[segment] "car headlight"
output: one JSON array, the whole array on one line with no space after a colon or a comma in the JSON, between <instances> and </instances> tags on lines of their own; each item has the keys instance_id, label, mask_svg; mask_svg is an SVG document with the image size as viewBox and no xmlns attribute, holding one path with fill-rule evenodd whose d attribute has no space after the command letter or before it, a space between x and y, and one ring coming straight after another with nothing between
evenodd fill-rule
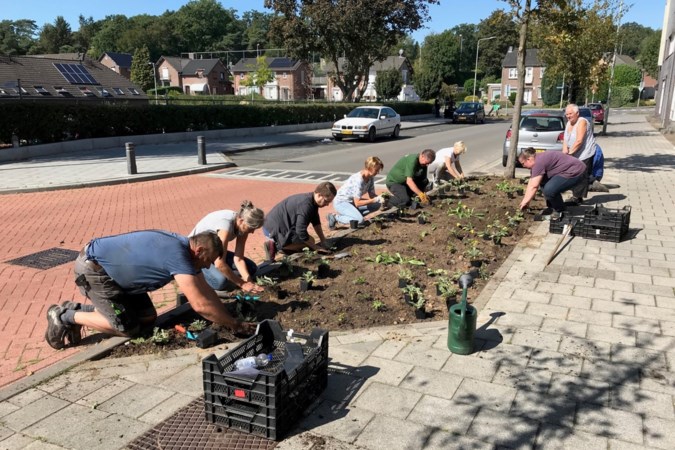
<instances>
[{"instance_id":1,"label":"car headlight","mask_svg":"<svg viewBox=\"0 0 675 450\"><path fill-rule=\"evenodd\" d=\"M354 126L354 129L357 130L366 130L367 128L367 126L366 126L360 125L362 126Z\"/></svg>"}]
</instances>

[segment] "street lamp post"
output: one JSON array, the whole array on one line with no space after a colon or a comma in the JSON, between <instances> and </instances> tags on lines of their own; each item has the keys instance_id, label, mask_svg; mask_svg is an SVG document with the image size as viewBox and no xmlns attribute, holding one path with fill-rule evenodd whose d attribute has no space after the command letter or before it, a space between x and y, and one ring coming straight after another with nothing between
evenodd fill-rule
<instances>
[{"instance_id":1,"label":"street lamp post","mask_svg":"<svg viewBox=\"0 0 675 450\"><path fill-rule=\"evenodd\" d=\"M148 65L151 65L153 69L153 77L155 96L155 100L156 100L155 104L157 104L158 100L158 96L156 79L157 77L155 63L153 62L148 62Z\"/></svg>"},{"instance_id":2,"label":"street lamp post","mask_svg":"<svg viewBox=\"0 0 675 450\"><path fill-rule=\"evenodd\" d=\"M479 47L481 41L489 40L497 38L495 37L497 36L493 36L485 38L479 39L478 38L477 44L475 65L474 76L473 97L475 98L476 87L477 79L477 67L478 63Z\"/></svg>"},{"instance_id":3,"label":"street lamp post","mask_svg":"<svg viewBox=\"0 0 675 450\"><path fill-rule=\"evenodd\" d=\"M460 49L458 67L458 72L461 72L461 62L463 50L463 38L461 34L459 35L460 41Z\"/></svg>"}]
</instances>

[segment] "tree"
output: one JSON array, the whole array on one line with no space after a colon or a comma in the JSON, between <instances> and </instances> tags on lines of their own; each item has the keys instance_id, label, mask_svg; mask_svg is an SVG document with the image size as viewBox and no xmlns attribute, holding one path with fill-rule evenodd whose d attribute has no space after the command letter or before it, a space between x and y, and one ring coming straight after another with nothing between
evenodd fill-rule
<instances>
[{"instance_id":1,"label":"tree","mask_svg":"<svg viewBox=\"0 0 675 450\"><path fill-rule=\"evenodd\" d=\"M403 56L407 58L411 62L416 60L419 56L420 51L420 47L418 43L409 36L405 34L389 51L389 55L395 55L399 54L400 50L403 50Z\"/></svg>"},{"instance_id":2,"label":"tree","mask_svg":"<svg viewBox=\"0 0 675 450\"><path fill-rule=\"evenodd\" d=\"M243 85L250 88L257 87L259 95L263 95L263 87L275 79L275 73L269 69L269 65L266 60L265 55L258 57L257 56L255 65L248 66L251 70L242 82Z\"/></svg>"},{"instance_id":3,"label":"tree","mask_svg":"<svg viewBox=\"0 0 675 450\"><path fill-rule=\"evenodd\" d=\"M438 79L449 84L457 79L457 72L459 60L460 42L458 37L451 30L447 30L439 34L431 34L426 36L421 50L423 56L421 62L421 67Z\"/></svg>"},{"instance_id":4,"label":"tree","mask_svg":"<svg viewBox=\"0 0 675 450\"><path fill-rule=\"evenodd\" d=\"M621 25L618 35L619 50L619 54L627 55L637 60L641 47L641 43L653 33L652 29L639 24L635 22L629 22Z\"/></svg>"},{"instance_id":5,"label":"tree","mask_svg":"<svg viewBox=\"0 0 675 450\"><path fill-rule=\"evenodd\" d=\"M136 49L132 57L131 72L131 81L141 88L144 92L154 87L155 81L155 75L153 67L150 63L150 55L147 47L143 45L143 47Z\"/></svg>"},{"instance_id":6,"label":"tree","mask_svg":"<svg viewBox=\"0 0 675 450\"><path fill-rule=\"evenodd\" d=\"M92 17L86 18L81 14L79 17L79 27L78 31L74 32L72 36L72 44L78 52L84 53L88 53L91 43L92 38L100 28L101 24L100 22L94 21ZM101 56L99 54L93 57Z\"/></svg>"},{"instance_id":7,"label":"tree","mask_svg":"<svg viewBox=\"0 0 675 450\"><path fill-rule=\"evenodd\" d=\"M499 8L493 12L485 19L480 22L478 26L478 30L476 38L482 38L496 36L496 39L481 42L479 58L479 66L482 70L483 76L491 76L500 78L502 70L502 62L509 47L516 47L518 44L518 29L512 15ZM474 42L470 52L475 58L476 43Z\"/></svg>"},{"instance_id":8,"label":"tree","mask_svg":"<svg viewBox=\"0 0 675 450\"><path fill-rule=\"evenodd\" d=\"M639 56L639 65L649 74L653 77L656 78L658 74L658 58L661 32L658 30L651 33L651 35L644 39L641 44Z\"/></svg>"},{"instance_id":9,"label":"tree","mask_svg":"<svg viewBox=\"0 0 675 450\"><path fill-rule=\"evenodd\" d=\"M395 99L399 95L404 84L402 74L396 69L392 68L392 69L377 72L375 82L375 88L379 98L386 99L384 100Z\"/></svg>"},{"instance_id":10,"label":"tree","mask_svg":"<svg viewBox=\"0 0 675 450\"><path fill-rule=\"evenodd\" d=\"M441 81L437 76L423 69L421 70L417 70L414 75L413 83L416 92L420 97L421 99L426 100L432 99L437 97L440 91Z\"/></svg>"},{"instance_id":11,"label":"tree","mask_svg":"<svg viewBox=\"0 0 675 450\"><path fill-rule=\"evenodd\" d=\"M457 63L457 69L456 84L463 84L464 80L469 78L473 79L473 75L475 51L471 50L476 48L478 28L476 24L468 24L464 23L456 26L451 29L452 33L458 37L459 43L459 55Z\"/></svg>"},{"instance_id":12,"label":"tree","mask_svg":"<svg viewBox=\"0 0 675 450\"><path fill-rule=\"evenodd\" d=\"M642 78L641 71L639 68L622 64L615 66L614 73L613 86L638 86Z\"/></svg>"},{"instance_id":13,"label":"tree","mask_svg":"<svg viewBox=\"0 0 675 450\"><path fill-rule=\"evenodd\" d=\"M41 53L59 53L62 51L62 47L71 46L72 42L72 35L71 28L67 21L61 16L57 16L53 24L45 24L40 33L38 40L38 45Z\"/></svg>"},{"instance_id":14,"label":"tree","mask_svg":"<svg viewBox=\"0 0 675 450\"><path fill-rule=\"evenodd\" d=\"M100 23L100 28L90 40L90 46L89 55L96 58L106 52L130 52L134 49L123 49L119 43L120 38L130 27L128 18L123 15L111 15L104 18Z\"/></svg>"},{"instance_id":15,"label":"tree","mask_svg":"<svg viewBox=\"0 0 675 450\"><path fill-rule=\"evenodd\" d=\"M248 11L243 14L242 19L242 28L243 30L241 44L243 44L244 48L250 50L255 50L259 44L260 48L270 48L268 37L272 15L268 13L264 13L259 11Z\"/></svg>"},{"instance_id":16,"label":"tree","mask_svg":"<svg viewBox=\"0 0 675 450\"><path fill-rule=\"evenodd\" d=\"M348 101L357 90L355 97L360 98L365 87L369 70L375 62L384 60L389 54L390 50L404 34L419 29L428 18L428 4L438 4L440 0L371 0L367 2L348 0L316 0L312 1L284 0L265 0L265 7L272 9L275 15L271 23L271 34L278 36L283 40L291 56L300 59L307 59L312 52L317 52L332 64L333 70L330 75L343 94L344 101Z\"/></svg>"},{"instance_id":17,"label":"tree","mask_svg":"<svg viewBox=\"0 0 675 450\"><path fill-rule=\"evenodd\" d=\"M215 0L192 0L180 8L175 14L175 35L180 38L180 47L185 51L207 51L215 49L217 43L222 43L223 39L232 31L236 31L236 18L233 10L223 8L221 4Z\"/></svg>"}]
</instances>

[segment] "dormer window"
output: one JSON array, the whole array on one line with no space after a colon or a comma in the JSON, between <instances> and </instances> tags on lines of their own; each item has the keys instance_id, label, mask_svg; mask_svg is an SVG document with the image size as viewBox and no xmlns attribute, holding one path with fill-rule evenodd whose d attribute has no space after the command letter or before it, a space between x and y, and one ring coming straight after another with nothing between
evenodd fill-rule
<instances>
[{"instance_id":1,"label":"dormer window","mask_svg":"<svg viewBox=\"0 0 675 450\"><path fill-rule=\"evenodd\" d=\"M101 96L104 97L112 97L112 95L107 89L103 88L98 88L98 90Z\"/></svg>"},{"instance_id":2,"label":"dormer window","mask_svg":"<svg viewBox=\"0 0 675 450\"><path fill-rule=\"evenodd\" d=\"M49 91L47 91L44 87L39 85L35 85L34 88L36 92L37 93L43 95L50 95Z\"/></svg>"},{"instance_id":3,"label":"dormer window","mask_svg":"<svg viewBox=\"0 0 675 450\"><path fill-rule=\"evenodd\" d=\"M58 94L65 97L71 96L71 94L65 89L61 86L54 86L54 89L57 93Z\"/></svg>"},{"instance_id":4,"label":"dormer window","mask_svg":"<svg viewBox=\"0 0 675 450\"><path fill-rule=\"evenodd\" d=\"M85 87L80 87L79 89L83 96L90 97L95 97L95 95L89 88Z\"/></svg>"},{"instance_id":5,"label":"dormer window","mask_svg":"<svg viewBox=\"0 0 675 450\"><path fill-rule=\"evenodd\" d=\"M140 93L134 88L129 88L129 90L132 94L133 95L140 95Z\"/></svg>"},{"instance_id":6,"label":"dormer window","mask_svg":"<svg viewBox=\"0 0 675 450\"><path fill-rule=\"evenodd\" d=\"M112 87L113 91L118 95L125 95L124 91L120 88L116 87Z\"/></svg>"}]
</instances>

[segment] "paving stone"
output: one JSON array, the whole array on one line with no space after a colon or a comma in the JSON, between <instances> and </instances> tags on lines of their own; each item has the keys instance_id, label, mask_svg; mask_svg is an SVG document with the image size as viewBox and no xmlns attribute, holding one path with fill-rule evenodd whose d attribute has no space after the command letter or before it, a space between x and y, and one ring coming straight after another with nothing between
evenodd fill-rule
<instances>
[{"instance_id":1,"label":"paving stone","mask_svg":"<svg viewBox=\"0 0 675 450\"><path fill-rule=\"evenodd\" d=\"M611 343L620 343L628 346L632 346L636 345L636 332L631 330L620 328L615 328L607 326L597 325L588 325L587 339L595 341L601 341Z\"/></svg>"},{"instance_id":2,"label":"paving stone","mask_svg":"<svg viewBox=\"0 0 675 450\"><path fill-rule=\"evenodd\" d=\"M582 366L580 376L589 378L595 380L602 381L611 380L612 383L630 384L638 387L640 382L640 375L642 368L639 363L634 364L630 363L616 363L611 361L601 360L592 361L590 360L584 360Z\"/></svg>"},{"instance_id":3,"label":"paving stone","mask_svg":"<svg viewBox=\"0 0 675 450\"><path fill-rule=\"evenodd\" d=\"M537 349L556 350L558 349L562 336L558 334L526 329L518 329L514 335L512 342L515 345L532 347Z\"/></svg>"},{"instance_id":4,"label":"paving stone","mask_svg":"<svg viewBox=\"0 0 675 450\"><path fill-rule=\"evenodd\" d=\"M614 291L613 300L617 302L628 304L640 305L647 306L655 306L655 296L650 294L643 294L634 292L632 293L621 291Z\"/></svg>"},{"instance_id":5,"label":"paving stone","mask_svg":"<svg viewBox=\"0 0 675 450\"><path fill-rule=\"evenodd\" d=\"M520 300L513 298L504 298L494 299L494 298L489 301L488 305L491 310L500 311L519 313L523 313L528 305L527 301Z\"/></svg>"},{"instance_id":6,"label":"paving stone","mask_svg":"<svg viewBox=\"0 0 675 450\"><path fill-rule=\"evenodd\" d=\"M632 293L633 291L633 283L616 280L598 279L594 279L594 288L599 289L617 291ZM617 293L614 293L614 299L616 300Z\"/></svg>"},{"instance_id":7,"label":"paving stone","mask_svg":"<svg viewBox=\"0 0 675 450\"><path fill-rule=\"evenodd\" d=\"M36 443L41 444L39 445L46 444L41 441L37 441L34 439L20 433L15 433L0 442L0 449L5 450L24 450ZM41 447L32 447L36 450Z\"/></svg>"},{"instance_id":8,"label":"paving stone","mask_svg":"<svg viewBox=\"0 0 675 450\"><path fill-rule=\"evenodd\" d=\"M7 401L12 404L21 407L26 406L43 397L45 393L41 390L36 388L30 388L8 399Z\"/></svg>"},{"instance_id":9,"label":"paving stone","mask_svg":"<svg viewBox=\"0 0 675 450\"><path fill-rule=\"evenodd\" d=\"M130 418L120 415L114 414L106 418L105 426L95 426L79 430L64 440L64 447L77 450L117 450L127 443L132 441L147 430L148 425Z\"/></svg>"},{"instance_id":10,"label":"paving stone","mask_svg":"<svg viewBox=\"0 0 675 450\"><path fill-rule=\"evenodd\" d=\"M180 393L188 396L195 397L199 396L203 394L203 374L201 364L188 367L162 381L158 386L163 389L172 392Z\"/></svg>"},{"instance_id":11,"label":"paving stone","mask_svg":"<svg viewBox=\"0 0 675 450\"><path fill-rule=\"evenodd\" d=\"M68 406L68 402L49 395L46 395L7 415L2 418L2 424L6 427L15 431L20 431L28 427L44 418L53 414L57 411Z\"/></svg>"},{"instance_id":12,"label":"paving stone","mask_svg":"<svg viewBox=\"0 0 675 450\"><path fill-rule=\"evenodd\" d=\"M492 383L495 383L519 389L541 392L545 392L548 389L552 375L551 371L530 367L524 368L516 366L502 365L493 378Z\"/></svg>"},{"instance_id":13,"label":"paving stone","mask_svg":"<svg viewBox=\"0 0 675 450\"><path fill-rule=\"evenodd\" d=\"M671 297L667 297L655 296L656 302L656 306L660 308L662 308L675 309L675 298Z\"/></svg>"},{"instance_id":14,"label":"paving stone","mask_svg":"<svg viewBox=\"0 0 675 450\"><path fill-rule=\"evenodd\" d=\"M82 381L69 384L58 390L53 393L54 396L73 403L85 396L109 384L112 380L108 379L100 379L102 380Z\"/></svg>"},{"instance_id":15,"label":"paving stone","mask_svg":"<svg viewBox=\"0 0 675 450\"><path fill-rule=\"evenodd\" d=\"M345 405L351 402L360 392L364 386L366 379L354 374L346 374L329 371L327 386L321 395L323 399ZM367 372L365 376L370 376ZM378 369L372 369L376 371Z\"/></svg>"},{"instance_id":16,"label":"paving stone","mask_svg":"<svg viewBox=\"0 0 675 450\"><path fill-rule=\"evenodd\" d=\"M428 339L421 342L410 343L397 354L393 359L397 361L415 365L419 365L425 367L438 370L444 365L450 356L450 352L431 348L436 339L435 337L433 340Z\"/></svg>"},{"instance_id":17,"label":"paving stone","mask_svg":"<svg viewBox=\"0 0 675 450\"><path fill-rule=\"evenodd\" d=\"M633 304L624 303L612 301L594 299L592 302L592 310L601 312L605 312L613 314L634 315L635 309Z\"/></svg>"},{"instance_id":18,"label":"paving stone","mask_svg":"<svg viewBox=\"0 0 675 450\"><path fill-rule=\"evenodd\" d=\"M660 392L668 395L675 396L675 373L666 371L648 370L643 371L639 387L642 389L656 392Z\"/></svg>"},{"instance_id":19,"label":"paving stone","mask_svg":"<svg viewBox=\"0 0 675 450\"><path fill-rule=\"evenodd\" d=\"M564 284L569 285L593 287L595 280L594 278L580 275L575 276L564 274L560 274L558 282Z\"/></svg>"},{"instance_id":20,"label":"paving stone","mask_svg":"<svg viewBox=\"0 0 675 450\"><path fill-rule=\"evenodd\" d=\"M468 404L499 411L507 412L510 408L517 391L515 388L499 384L485 382L477 380L465 378L462 381L453 398L455 402Z\"/></svg>"},{"instance_id":21,"label":"paving stone","mask_svg":"<svg viewBox=\"0 0 675 450\"><path fill-rule=\"evenodd\" d=\"M592 404L580 404L577 414L577 429L593 434L613 438L621 439L640 444L643 442L642 429L642 417L638 414Z\"/></svg>"},{"instance_id":22,"label":"paving stone","mask_svg":"<svg viewBox=\"0 0 675 450\"><path fill-rule=\"evenodd\" d=\"M584 323L573 322L554 318L545 318L543 324L542 322L541 330L552 333L571 336L575 336L583 339L586 335L586 332L588 325Z\"/></svg>"},{"instance_id":23,"label":"paving stone","mask_svg":"<svg viewBox=\"0 0 675 450\"><path fill-rule=\"evenodd\" d=\"M563 425L569 427L573 427L576 404L574 400L568 397L552 397L540 392L526 391L520 390L517 394L513 403L510 413L519 416L544 423Z\"/></svg>"},{"instance_id":24,"label":"paving stone","mask_svg":"<svg viewBox=\"0 0 675 450\"><path fill-rule=\"evenodd\" d=\"M610 407L614 408L643 414L647 417L655 416L671 420L675 419L675 413L673 409L673 397L669 394L662 393L634 388L633 386L619 386L614 387L612 391Z\"/></svg>"},{"instance_id":25,"label":"paving stone","mask_svg":"<svg viewBox=\"0 0 675 450\"><path fill-rule=\"evenodd\" d=\"M352 403L355 407L381 414L404 419L412 410L422 396L422 393L408 389L401 388L375 382L370 384L362 394Z\"/></svg>"},{"instance_id":26,"label":"paving stone","mask_svg":"<svg viewBox=\"0 0 675 450\"><path fill-rule=\"evenodd\" d=\"M595 380L590 378L554 373L551 378L548 394L553 398L561 396L583 403L589 403L609 406L611 388L611 384L605 380Z\"/></svg>"},{"instance_id":27,"label":"paving stone","mask_svg":"<svg viewBox=\"0 0 675 450\"><path fill-rule=\"evenodd\" d=\"M563 336L559 349L559 352L566 354L572 355L587 359L594 359L601 358L608 359L610 356L611 343L607 342L603 342L590 339L586 339L570 336Z\"/></svg>"},{"instance_id":28,"label":"paving stone","mask_svg":"<svg viewBox=\"0 0 675 450\"><path fill-rule=\"evenodd\" d=\"M529 363L529 367L540 369L546 369L555 372L573 375L579 375L582 365L582 358L572 355L554 351L535 349L532 353Z\"/></svg>"},{"instance_id":29,"label":"paving stone","mask_svg":"<svg viewBox=\"0 0 675 450\"><path fill-rule=\"evenodd\" d=\"M661 321L660 324L661 329L661 333L668 336L675 336L675 322L667 321Z\"/></svg>"},{"instance_id":30,"label":"paving stone","mask_svg":"<svg viewBox=\"0 0 675 450\"><path fill-rule=\"evenodd\" d=\"M526 366L529 360L529 356L532 352L532 348L523 346L519 346L506 343L493 343L496 345L485 345L476 355L476 357L511 366Z\"/></svg>"},{"instance_id":31,"label":"paving stone","mask_svg":"<svg viewBox=\"0 0 675 450\"><path fill-rule=\"evenodd\" d=\"M570 428L562 427L546 424L542 428L539 432L536 442L536 448L544 450L570 449L581 450L586 450L605 449L608 445L608 439L604 437L580 431L576 431Z\"/></svg>"},{"instance_id":32,"label":"paving stone","mask_svg":"<svg viewBox=\"0 0 675 450\"><path fill-rule=\"evenodd\" d=\"M657 448L666 449L671 449L675 448L675 423L671 420L666 420L662 418L655 417L649 416L645 417L644 424L644 436L646 444Z\"/></svg>"},{"instance_id":33,"label":"paving stone","mask_svg":"<svg viewBox=\"0 0 675 450\"><path fill-rule=\"evenodd\" d=\"M430 369L423 367L414 367L408 375L403 380L400 384L399 387L426 394L449 399L456 395L456 391L462 382L462 378L449 373Z\"/></svg>"},{"instance_id":34,"label":"paving stone","mask_svg":"<svg viewBox=\"0 0 675 450\"><path fill-rule=\"evenodd\" d=\"M611 300L612 298L613 292L610 290L599 288L580 286L575 286L574 288L573 295L593 299L594 302L598 300Z\"/></svg>"},{"instance_id":35,"label":"paving stone","mask_svg":"<svg viewBox=\"0 0 675 450\"><path fill-rule=\"evenodd\" d=\"M75 404L71 404L66 407L49 415L31 426L25 429L23 433L35 439L43 439L62 446L67 446L73 434L77 434L78 430L84 432L88 429L98 428L100 423L108 423L106 419L109 415L107 412Z\"/></svg>"},{"instance_id":36,"label":"paving stone","mask_svg":"<svg viewBox=\"0 0 675 450\"><path fill-rule=\"evenodd\" d=\"M150 386L135 385L97 406L99 410L120 414L133 418L137 418L149 411L172 396L174 392ZM137 399L143 399L142 403Z\"/></svg>"},{"instance_id":37,"label":"paving stone","mask_svg":"<svg viewBox=\"0 0 675 450\"><path fill-rule=\"evenodd\" d=\"M633 273L640 274L653 275L666 277L671 276L670 271L674 269L669 269L664 267L644 266L638 266L633 266Z\"/></svg>"},{"instance_id":38,"label":"paving stone","mask_svg":"<svg viewBox=\"0 0 675 450\"><path fill-rule=\"evenodd\" d=\"M505 414L488 409L482 409L477 415L469 430L469 436L474 437L481 441L491 442L500 447L513 448L532 448L539 424L539 422L525 418Z\"/></svg>"},{"instance_id":39,"label":"paving stone","mask_svg":"<svg viewBox=\"0 0 675 450\"><path fill-rule=\"evenodd\" d=\"M675 297L675 292L672 287L666 286L661 286L648 284L638 283L634 283L634 288L635 292L646 294L652 294L658 296Z\"/></svg>"},{"instance_id":40,"label":"paving stone","mask_svg":"<svg viewBox=\"0 0 675 450\"><path fill-rule=\"evenodd\" d=\"M409 362L404 362L381 358L374 357L370 357L359 367L354 371L354 375L366 378L366 367L370 371L375 371L376 373L367 376L367 380L391 385L398 386L405 377L409 374L413 367L413 364Z\"/></svg>"},{"instance_id":41,"label":"paving stone","mask_svg":"<svg viewBox=\"0 0 675 450\"><path fill-rule=\"evenodd\" d=\"M551 305L561 306L569 308L590 309L591 305L591 301L586 298L577 297L572 295L553 294L550 301Z\"/></svg>"},{"instance_id":42,"label":"paving stone","mask_svg":"<svg viewBox=\"0 0 675 450\"><path fill-rule=\"evenodd\" d=\"M0 424L0 441L4 440L5 439L10 436L15 434L13 430L9 430L11 429L5 427Z\"/></svg>"},{"instance_id":43,"label":"paving stone","mask_svg":"<svg viewBox=\"0 0 675 450\"><path fill-rule=\"evenodd\" d=\"M629 366L638 364L643 368L648 368L658 370L667 369L666 361L664 353L648 350L641 348L632 347L619 344L612 344L612 355L611 359L613 363L620 364L624 364Z\"/></svg>"},{"instance_id":44,"label":"paving stone","mask_svg":"<svg viewBox=\"0 0 675 450\"><path fill-rule=\"evenodd\" d=\"M15 405L6 401L2 401L4 402L0 402L0 418L17 410L20 409L20 406Z\"/></svg>"},{"instance_id":45,"label":"paving stone","mask_svg":"<svg viewBox=\"0 0 675 450\"><path fill-rule=\"evenodd\" d=\"M572 294L574 289L574 285L570 284L565 284L555 283L540 281L537 285L536 289L537 293L557 294L570 295ZM550 300L550 295L548 297Z\"/></svg>"},{"instance_id":46,"label":"paving stone","mask_svg":"<svg viewBox=\"0 0 675 450\"><path fill-rule=\"evenodd\" d=\"M410 414L407 419L425 426L435 427L452 433L458 435L465 435L471 423L479 408L479 404L468 404L429 395L424 395Z\"/></svg>"},{"instance_id":47,"label":"paving stone","mask_svg":"<svg viewBox=\"0 0 675 450\"><path fill-rule=\"evenodd\" d=\"M194 397L176 393L173 394L173 395L163 402L155 406L150 410L138 418L141 421L155 426L172 415L181 408L186 406L195 399Z\"/></svg>"},{"instance_id":48,"label":"paving stone","mask_svg":"<svg viewBox=\"0 0 675 450\"><path fill-rule=\"evenodd\" d=\"M108 384L89 394L77 401L77 403L88 407L95 408L100 404L106 401L124 391L132 387L134 384L130 381L119 379L107 379L109 380Z\"/></svg>"},{"instance_id":49,"label":"paving stone","mask_svg":"<svg viewBox=\"0 0 675 450\"><path fill-rule=\"evenodd\" d=\"M335 346L333 345L329 345L329 358L332 360L340 361L340 363L350 366L357 366L361 364L370 354L366 353L355 351L349 347L344 345Z\"/></svg>"},{"instance_id":50,"label":"paving stone","mask_svg":"<svg viewBox=\"0 0 675 450\"><path fill-rule=\"evenodd\" d=\"M545 304L550 302L551 295L549 292L545 292L541 290L534 291L534 290L521 289L517 289L511 294L510 298L519 301L525 301L535 303L545 303ZM553 283L539 282L538 281L537 286L541 285L543 283L546 285L553 285Z\"/></svg>"},{"instance_id":51,"label":"paving stone","mask_svg":"<svg viewBox=\"0 0 675 450\"><path fill-rule=\"evenodd\" d=\"M661 332L660 324L658 320L644 318L642 317L626 316L619 314L615 314L613 318L613 327L627 329L634 331L639 331L657 334Z\"/></svg>"},{"instance_id":52,"label":"paving stone","mask_svg":"<svg viewBox=\"0 0 675 450\"><path fill-rule=\"evenodd\" d=\"M299 425L300 429L310 430L314 433L325 436L333 437L348 443L353 443L362 432L368 423L375 417L375 413L361 408L350 408L338 403L328 401L324 401L313 412L313 413L302 420ZM292 446L289 450L296 450Z\"/></svg>"},{"instance_id":53,"label":"paving stone","mask_svg":"<svg viewBox=\"0 0 675 450\"><path fill-rule=\"evenodd\" d=\"M497 371L499 363L493 361L467 356L453 354L443 367L441 371L447 372L460 377L466 378L470 378L489 382L493 377Z\"/></svg>"}]
</instances>

